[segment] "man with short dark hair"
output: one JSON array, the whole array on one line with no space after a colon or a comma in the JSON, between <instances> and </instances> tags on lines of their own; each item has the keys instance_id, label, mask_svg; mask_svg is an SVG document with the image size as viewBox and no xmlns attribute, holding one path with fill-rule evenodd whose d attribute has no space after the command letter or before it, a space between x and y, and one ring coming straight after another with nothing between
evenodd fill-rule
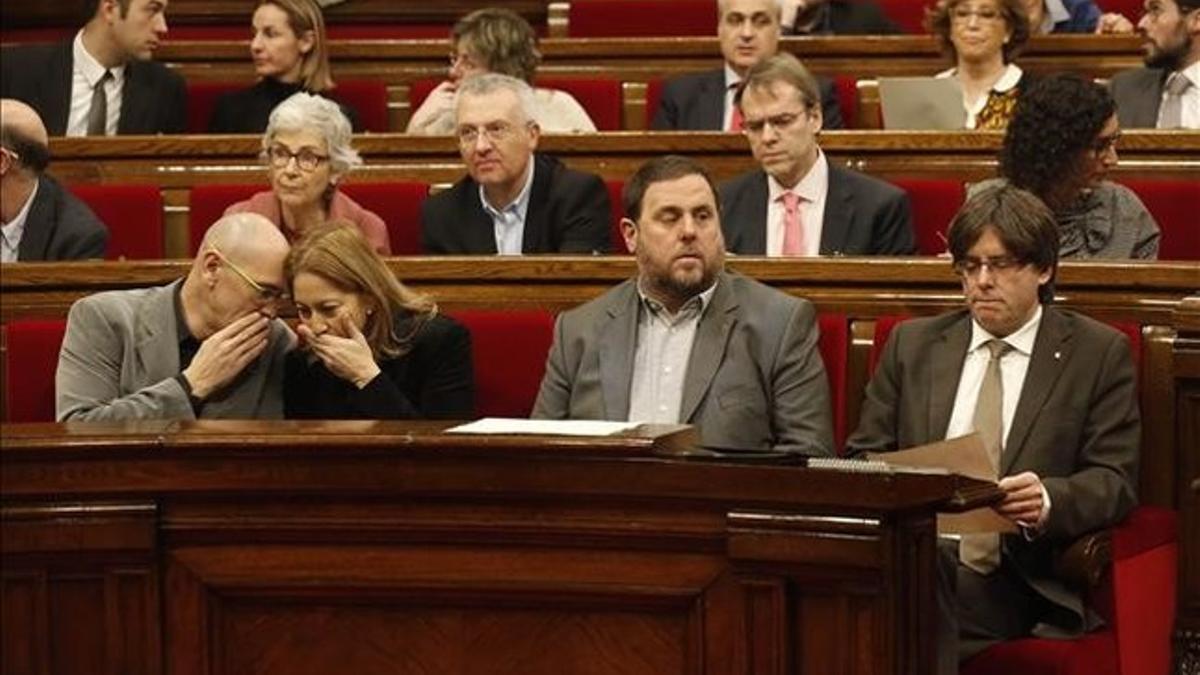
<instances>
[{"instance_id":1,"label":"man with short dark hair","mask_svg":"<svg viewBox=\"0 0 1200 675\"><path fill-rule=\"evenodd\" d=\"M717 0L719 15L717 29L724 65L722 69L683 75L667 81L663 87L660 102L652 123L654 130L688 130L741 131L740 115L733 103L735 90L750 67L777 52L781 28L781 8L776 0ZM833 80L819 78L820 97L825 128L841 128L843 124Z\"/></svg>"},{"instance_id":2,"label":"man with short dark hair","mask_svg":"<svg viewBox=\"0 0 1200 675\"><path fill-rule=\"evenodd\" d=\"M1122 128L1200 129L1200 0L1147 0L1144 13L1137 26L1144 40L1145 67L1119 72L1111 79L1111 89L1117 104L1118 119Z\"/></svg>"},{"instance_id":3,"label":"man with short dark hair","mask_svg":"<svg viewBox=\"0 0 1200 675\"><path fill-rule=\"evenodd\" d=\"M957 673L958 662L996 642L1026 636L1075 637L1099 624L1076 590L1054 574L1054 558L1077 537L1121 521L1135 505L1140 425L1134 368L1128 341L1121 332L1080 314L1051 306L1058 257L1058 228L1052 213L1033 194L1002 184L973 195L956 216L949 230L949 249L962 284L966 308L940 316L907 321L894 328L866 393L858 428L847 443L850 454L893 451L978 432L998 474L1005 497L994 509L1021 530L1016 535L964 535L956 551L959 563L942 576L958 593L942 593L939 673Z\"/></svg>"},{"instance_id":4,"label":"man with short dark hair","mask_svg":"<svg viewBox=\"0 0 1200 675\"><path fill-rule=\"evenodd\" d=\"M0 97L20 99L35 108L53 136L91 136L185 132L186 120L186 92L183 78L151 59L167 32L165 13L168 0L97 0L95 14L71 41L49 45L25 45L3 49Z\"/></svg>"},{"instance_id":5,"label":"man with short dark hair","mask_svg":"<svg viewBox=\"0 0 1200 675\"><path fill-rule=\"evenodd\" d=\"M558 159L536 152L540 137L533 91L526 82L497 72L468 77L457 89L456 132L468 175L444 191L428 198L421 208L422 245L425 253L514 255L538 253L607 253L611 247L611 212L607 188L598 176L569 169Z\"/></svg>"},{"instance_id":6,"label":"man with short dark hair","mask_svg":"<svg viewBox=\"0 0 1200 675\"><path fill-rule=\"evenodd\" d=\"M744 118L744 132L760 167L721 184L722 219L728 250L741 254L780 256L851 255L910 255L916 253L909 200L905 192L891 184L828 162L817 142L823 119L816 83L805 67L792 54L780 53L760 61L748 71L735 101Z\"/></svg>"},{"instance_id":7,"label":"man with short dark hair","mask_svg":"<svg viewBox=\"0 0 1200 675\"><path fill-rule=\"evenodd\" d=\"M260 215L243 213L226 216L209 227L187 276L166 286L99 293L79 300L71 307L56 374L57 420L107 421L137 419L247 419L283 417L282 389L285 355L296 339L276 314L285 294L284 262L290 247L278 227Z\"/></svg>"},{"instance_id":8,"label":"man with short dark hair","mask_svg":"<svg viewBox=\"0 0 1200 675\"><path fill-rule=\"evenodd\" d=\"M88 207L44 172L50 159L46 131L35 111L24 103L11 99L0 99L0 240L0 262L73 260L104 257L109 231Z\"/></svg>"},{"instance_id":9,"label":"man with short dark hair","mask_svg":"<svg viewBox=\"0 0 1200 675\"><path fill-rule=\"evenodd\" d=\"M670 155L645 163L625 186L623 232L627 247L636 256L638 274L594 300L560 315L533 417L548 419L597 419L698 425L703 445L720 450L774 450L813 455L833 454L828 382L817 346L818 333L812 304L725 270L717 191L706 171L691 159Z\"/></svg>"}]
</instances>

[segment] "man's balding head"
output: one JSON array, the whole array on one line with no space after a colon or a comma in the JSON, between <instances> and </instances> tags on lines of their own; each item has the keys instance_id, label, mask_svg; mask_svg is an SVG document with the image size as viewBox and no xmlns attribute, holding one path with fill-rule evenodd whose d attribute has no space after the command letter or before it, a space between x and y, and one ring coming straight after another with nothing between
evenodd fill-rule
<instances>
[{"instance_id":1,"label":"man's balding head","mask_svg":"<svg viewBox=\"0 0 1200 675\"><path fill-rule=\"evenodd\" d=\"M203 311L208 332L218 330L251 311L274 317L285 288L284 265L290 247L285 237L272 222L257 214L243 213L225 216L212 225L206 233L185 286L185 298L196 297L206 306ZM188 286L194 287L195 292L189 291Z\"/></svg>"},{"instance_id":2,"label":"man's balding head","mask_svg":"<svg viewBox=\"0 0 1200 675\"><path fill-rule=\"evenodd\" d=\"M289 244L279 228L266 218L260 215L251 213L239 213L225 216L215 222L205 233L198 257L202 257L205 251L215 247L227 258L238 264L249 263L258 258L274 259L278 257L281 265L289 250Z\"/></svg>"},{"instance_id":3,"label":"man's balding head","mask_svg":"<svg viewBox=\"0 0 1200 675\"><path fill-rule=\"evenodd\" d=\"M0 100L0 145L14 155L18 163L35 173L39 173L44 170L49 160L48 145L48 136L45 126L35 110L23 102L8 98Z\"/></svg>"}]
</instances>

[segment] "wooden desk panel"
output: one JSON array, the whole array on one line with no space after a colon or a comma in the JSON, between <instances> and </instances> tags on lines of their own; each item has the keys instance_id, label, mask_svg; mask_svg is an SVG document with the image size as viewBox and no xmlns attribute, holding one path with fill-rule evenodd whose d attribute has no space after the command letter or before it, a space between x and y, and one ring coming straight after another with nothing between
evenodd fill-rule
<instances>
[{"instance_id":1,"label":"wooden desk panel","mask_svg":"<svg viewBox=\"0 0 1200 675\"><path fill-rule=\"evenodd\" d=\"M5 615L45 613L53 621L7 624L4 653L36 653L30 664L50 672L50 658L83 633L125 673L355 673L492 672L497 662L522 673L827 673L913 675L929 673L933 662L934 509L989 504L1000 496L993 487L950 476L865 474L691 460L634 450L628 457L589 452L587 440L435 437L433 425L414 423L217 423L132 425L132 429L47 425L2 426L0 488L5 584L16 589L23 579L40 578L42 595L4 596ZM138 542L140 582L126 595L94 591L113 567L105 557L115 539L95 515L64 522L81 512L139 513L118 498L152 505L151 537ZM9 537L12 532L61 534L65 526L81 538L71 552L54 548L51 537ZM150 653L160 634L163 662L144 663L128 657ZM158 586L164 588L160 606L132 602ZM68 602L77 612L68 617L52 612ZM109 617L109 622L86 623L83 616Z\"/></svg>"}]
</instances>

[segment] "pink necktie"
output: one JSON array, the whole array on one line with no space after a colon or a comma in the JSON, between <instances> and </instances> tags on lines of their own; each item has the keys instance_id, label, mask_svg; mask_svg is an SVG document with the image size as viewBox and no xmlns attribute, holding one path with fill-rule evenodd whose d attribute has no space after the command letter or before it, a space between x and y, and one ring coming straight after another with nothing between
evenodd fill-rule
<instances>
[{"instance_id":1,"label":"pink necktie","mask_svg":"<svg viewBox=\"0 0 1200 675\"><path fill-rule=\"evenodd\" d=\"M801 256L805 254L803 230L799 210L800 197L793 192L784 192L782 198L785 210L784 215L784 232L782 254L786 256Z\"/></svg>"},{"instance_id":2,"label":"pink necktie","mask_svg":"<svg viewBox=\"0 0 1200 675\"><path fill-rule=\"evenodd\" d=\"M743 130L743 125L744 121L742 113L739 107L735 104L731 108L730 122L728 131L741 133ZM729 87L732 90L736 90L739 83L735 83Z\"/></svg>"}]
</instances>

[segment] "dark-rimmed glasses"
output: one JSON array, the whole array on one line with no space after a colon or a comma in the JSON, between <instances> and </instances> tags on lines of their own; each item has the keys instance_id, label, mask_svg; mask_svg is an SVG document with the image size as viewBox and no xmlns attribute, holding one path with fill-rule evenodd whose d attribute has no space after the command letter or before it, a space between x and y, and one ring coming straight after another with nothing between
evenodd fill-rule
<instances>
[{"instance_id":1,"label":"dark-rimmed glasses","mask_svg":"<svg viewBox=\"0 0 1200 675\"><path fill-rule=\"evenodd\" d=\"M299 169L308 172L316 170L323 162L328 161L329 157L318 153L308 148L303 148L294 153L282 145L272 145L267 152L268 160L273 167L281 169L286 167L294 159Z\"/></svg>"},{"instance_id":2,"label":"dark-rimmed glasses","mask_svg":"<svg viewBox=\"0 0 1200 675\"><path fill-rule=\"evenodd\" d=\"M985 267L993 274L998 275L1024 267L1025 263L1016 257L1009 255L981 258L968 257L954 261L952 265L955 272L960 276L966 278L975 278Z\"/></svg>"}]
</instances>

